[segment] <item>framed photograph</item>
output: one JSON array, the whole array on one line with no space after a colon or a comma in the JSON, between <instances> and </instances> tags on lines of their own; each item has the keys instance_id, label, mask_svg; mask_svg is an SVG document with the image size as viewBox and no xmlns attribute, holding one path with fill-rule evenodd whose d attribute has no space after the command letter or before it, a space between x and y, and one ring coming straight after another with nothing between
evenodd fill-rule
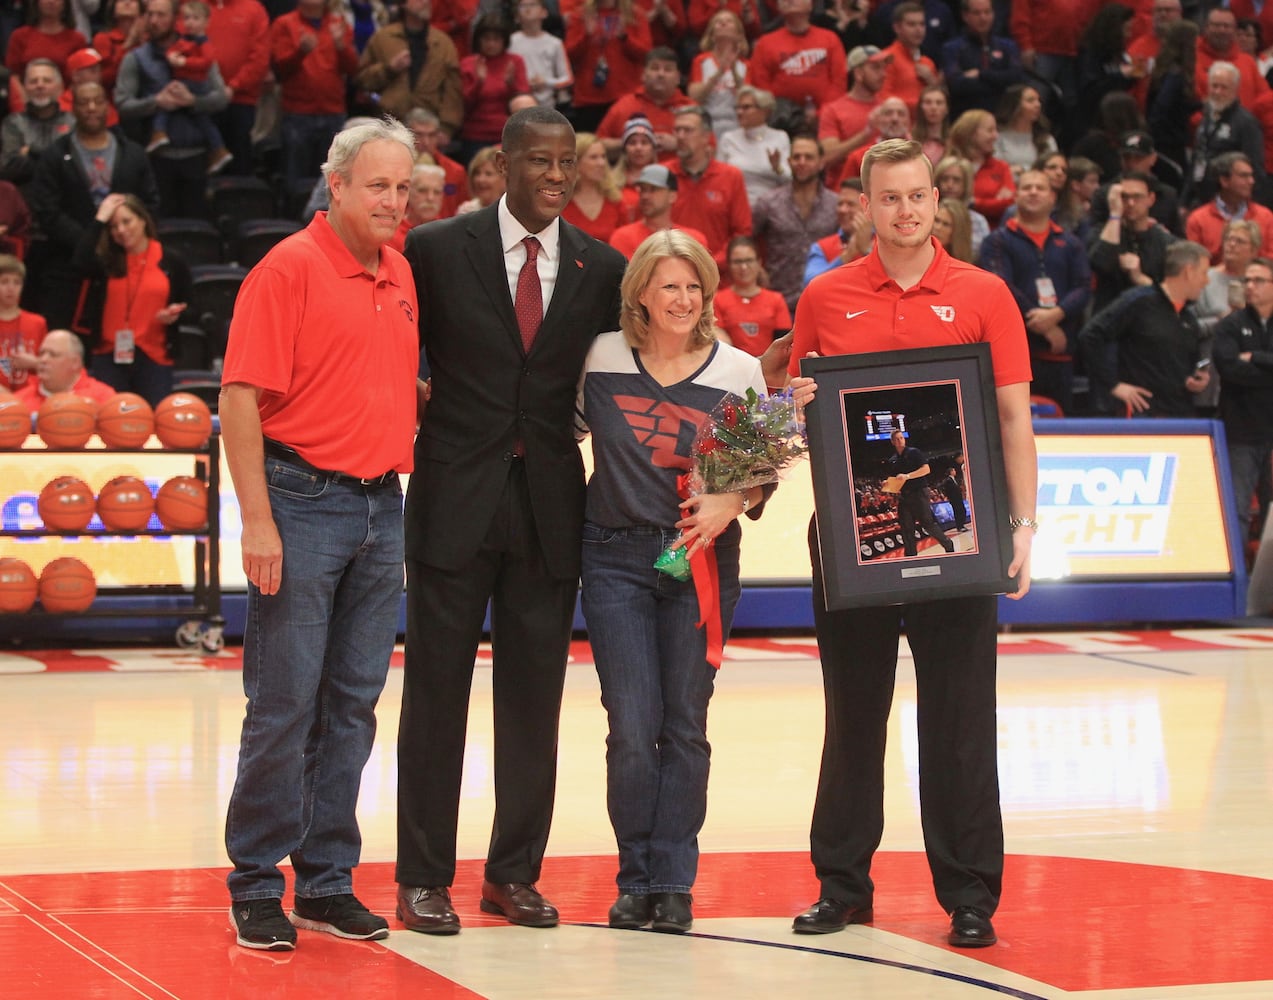
<instances>
[{"instance_id":1,"label":"framed photograph","mask_svg":"<svg viewBox=\"0 0 1273 1000\"><path fill-rule=\"evenodd\" d=\"M806 413L823 582L828 610L900 604L948 597L1015 592L1017 582L1007 574L1012 555L1007 492L990 348L981 343L801 360L801 374L817 378L818 391Z\"/></svg>"}]
</instances>

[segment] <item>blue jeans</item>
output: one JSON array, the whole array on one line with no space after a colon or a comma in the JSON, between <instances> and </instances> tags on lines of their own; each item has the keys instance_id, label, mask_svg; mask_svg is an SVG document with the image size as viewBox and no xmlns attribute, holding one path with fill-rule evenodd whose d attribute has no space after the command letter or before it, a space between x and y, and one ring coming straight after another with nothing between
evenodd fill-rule
<instances>
[{"instance_id":1,"label":"blue jeans","mask_svg":"<svg viewBox=\"0 0 1273 1000\"><path fill-rule=\"evenodd\" d=\"M697 836L705 820L710 748L706 735L707 709L714 688L715 670L706 660L706 632L698 627L698 602L692 581L680 582L652 568L657 556L680 534L674 529L645 528L611 529L585 523L582 556L582 603L609 723L607 742L607 805L619 852L618 888L622 893L688 892L695 881L699 854ZM740 531L736 524L718 537L715 548L720 570L722 631L727 635L739 596L738 565Z\"/></svg>"},{"instance_id":2,"label":"blue jeans","mask_svg":"<svg viewBox=\"0 0 1273 1000\"><path fill-rule=\"evenodd\" d=\"M376 728L374 709L383 687L396 635L403 584L404 557L401 490L396 480L385 486L351 486L268 456L265 462L270 501L283 546L282 585L277 593L267 597L250 585L242 678L247 701L236 780L226 818L226 847L235 868L226 881L234 901L283 897L285 885L278 863L291 856L297 897L314 898L352 892L352 869L359 861L361 842L355 811L362 771L370 753Z\"/></svg>"},{"instance_id":3,"label":"blue jeans","mask_svg":"<svg viewBox=\"0 0 1273 1000\"><path fill-rule=\"evenodd\" d=\"M332 139L344 127L345 115L297 114L285 114L282 119L281 130L283 143L284 177L290 191L294 182L302 178L316 178L320 176L320 169L327 156Z\"/></svg>"}]
</instances>

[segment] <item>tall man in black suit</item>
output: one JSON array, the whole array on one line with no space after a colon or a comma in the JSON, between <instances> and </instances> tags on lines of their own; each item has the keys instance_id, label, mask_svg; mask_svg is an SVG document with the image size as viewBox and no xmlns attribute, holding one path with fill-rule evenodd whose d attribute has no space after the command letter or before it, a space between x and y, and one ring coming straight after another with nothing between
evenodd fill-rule
<instances>
[{"instance_id":1,"label":"tall man in black suit","mask_svg":"<svg viewBox=\"0 0 1273 1000\"><path fill-rule=\"evenodd\" d=\"M456 831L471 676L488 600L492 620L496 811L481 894L481 909L526 926L555 926L559 914L535 889L550 827L555 788L558 718L579 574L584 488L582 461L571 429L577 379L594 336L618 327L623 256L558 218L571 198L577 175L574 131L559 112L537 107L514 113L504 128L499 162L508 192L494 207L413 229L404 248L417 282L421 334L432 378L431 401L417 440L416 463L406 502L407 616L405 678L399 739L398 916L409 930L452 935L461 927L448 893L455 873Z\"/></svg>"}]
</instances>

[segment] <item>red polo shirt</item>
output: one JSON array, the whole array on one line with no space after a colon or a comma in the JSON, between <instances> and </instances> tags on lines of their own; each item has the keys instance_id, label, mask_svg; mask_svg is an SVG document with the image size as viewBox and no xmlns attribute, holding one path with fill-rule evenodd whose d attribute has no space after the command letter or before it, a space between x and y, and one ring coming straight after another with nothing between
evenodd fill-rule
<instances>
[{"instance_id":1,"label":"red polo shirt","mask_svg":"<svg viewBox=\"0 0 1273 1000\"><path fill-rule=\"evenodd\" d=\"M919 283L905 291L886 274L876 251L822 274L809 283L797 304L790 372L799 375L799 360L812 351L826 356L986 342L991 348L996 387L1032 380L1028 348L1021 312L1006 284L993 274L954 259L934 240L935 257Z\"/></svg>"},{"instance_id":2,"label":"red polo shirt","mask_svg":"<svg viewBox=\"0 0 1273 1000\"><path fill-rule=\"evenodd\" d=\"M319 212L306 229L282 241L249 273L236 300L222 375L223 384L239 382L262 388L260 408L263 434L292 448L313 466L361 477L378 476L389 470L411 472L416 416L416 374L419 364L417 295L409 266L400 253L382 246L376 276L369 274L332 230L325 212Z\"/></svg>"},{"instance_id":3,"label":"red polo shirt","mask_svg":"<svg viewBox=\"0 0 1273 1000\"><path fill-rule=\"evenodd\" d=\"M1223 247L1222 242L1223 229L1229 220L1222 216L1214 199L1197 208L1186 217L1185 228L1185 239L1204 245L1210 251L1212 265L1221 264ZM1242 219L1257 224L1261 235L1261 245L1257 251L1260 256L1268 257L1273 254L1273 211L1253 201L1248 201Z\"/></svg>"},{"instance_id":4,"label":"red polo shirt","mask_svg":"<svg viewBox=\"0 0 1273 1000\"><path fill-rule=\"evenodd\" d=\"M637 249L647 238L659 230L652 229L642 218L636 222L616 228L609 240L610 245L630 260ZM706 236L695 228L679 225L673 225L668 228L681 231L699 242L705 247L709 247Z\"/></svg>"},{"instance_id":5,"label":"red polo shirt","mask_svg":"<svg viewBox=\"0 0 1273 1000\"><path fill-rule=\"evenodd\" d=\"M656 133L672 134L674 129L675 109L687 106L695 106L694 102L677 89L665 106L650 100L643 87L616 100L599 124L595 134L600 138L618 139L622 137L625 125L632 116L644 116L649 120Z\"/></svg>"},{"instance_id":6,"label":"red polo shirt","mask_svg":"<svg viewBox=\"0 0 1273 1000\"><path fill-rule=\"evenodd\" d=\"M679 226L696 228L706 235L708 247L721 269L722 274L726 274L725 255L729 240L736 236L752 234L752 219L743 175L738 168L713 159L698 178L692 178L678 160L669 166L678 181L677 197L671 208L672 219Z\"/></svg>"}]
</instances>

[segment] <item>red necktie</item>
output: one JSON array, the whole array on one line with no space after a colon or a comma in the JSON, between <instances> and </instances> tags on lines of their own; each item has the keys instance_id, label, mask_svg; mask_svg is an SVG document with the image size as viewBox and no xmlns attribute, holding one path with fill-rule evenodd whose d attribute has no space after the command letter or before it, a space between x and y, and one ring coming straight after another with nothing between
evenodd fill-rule
<instances>
[{"instance_id":1,"label":"red necktie","mask_svg":"<svg viewBox=\"0 0 1273 1000\"><path fill-rule=\"evenodd\" d=\"M526 248L526 260L519 274L516 294L515 309L524 351L529 353L543 318L542 291L536 262L540 244L536 237L528 236L522 241Z\"/></svg>"}]
</instances>

